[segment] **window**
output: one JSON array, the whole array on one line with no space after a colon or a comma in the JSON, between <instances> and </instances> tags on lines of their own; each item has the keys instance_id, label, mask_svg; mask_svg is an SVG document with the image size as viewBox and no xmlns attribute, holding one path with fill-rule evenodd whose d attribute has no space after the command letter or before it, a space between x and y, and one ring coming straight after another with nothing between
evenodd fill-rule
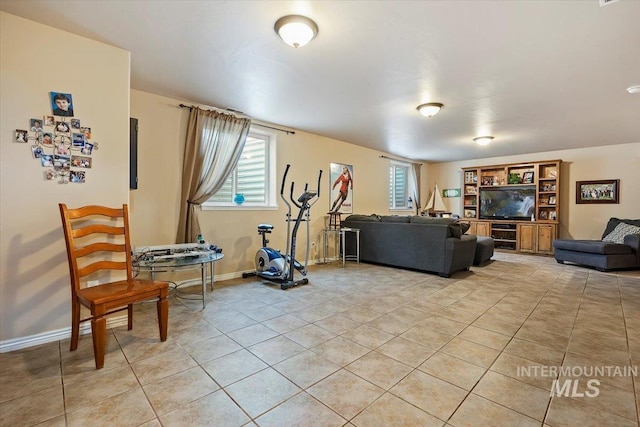
<instances>
[{"instance_id":1,"label":"window","mask_svg":"<svg viewBox=\"0 0 640 427\"><path fill-rule=\"evenodd\" d=\"M408 204L409 190L409 165L392 162L389 169L389 205L390 209L408 209L407 202Z\"/></svg>"},{"instance_id":2,"label":"window","mask_svg":"<svg viewBox=\"0 0 640 427\"><path fill-rule=\"evenodd\" d=\"M206 208L229 207L240 207L234 202L235 194L241 194L245 197L241 207L263 207L276 206L275 199L275 179L273 175L275 171L275 139L274 135L258 132L252 129L248 134L244 148L236 167L219 190L202 206Z\"/></svg>"}]
</instances>

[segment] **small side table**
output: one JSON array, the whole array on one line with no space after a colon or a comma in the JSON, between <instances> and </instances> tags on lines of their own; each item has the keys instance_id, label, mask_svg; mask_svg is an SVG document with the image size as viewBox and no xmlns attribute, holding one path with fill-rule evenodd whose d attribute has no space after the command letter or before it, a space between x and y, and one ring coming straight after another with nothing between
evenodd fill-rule
<instances>
[{"instance_id":1,"label":"small side table","mask_svg":"<svg viewBox=\"0 0 640 427\"><path fill-rule=\"evenodd\" d=\"M333 241L334 253L332 258L337 260L338 256L338 248L338 238L340 233L340 229L334 228L323 228L323 265L329 262L329 246L330 241Z\"/></svg>"},{"instance_id":2,"label":"small side table","mask_svg":"<svg viewBox=\"0 0 640 427\"><path fill-rule=\"evenodd\" d=\"M188 284L194 280L187 280L177 284L173 287L176 297L186 299L193 299L202 300L203 310L206 306L207 265L209 265L211 290L213 291L214 279L214 263L223 258L225 254L213 252L203 252L201 255L192 257L152 260L142 260L134 262L134 267L142 271L149 273L152 281L157 273L172 272L195 269L201 269L201 280L202 294L198 295L194 298L179 293L179 286Z\"/></svg>"},{"instance_id":3,"label":"small side table","mask_svg":"<svg viewBox=\"0 0 640 427\"><path fill-rule=\"evenodd\" d=\"M359 236L360 230L355 228L340 228L340 233L342 248L342 263L344 267L347 260L351 261L355 261L359 264L359 255L360 249ZM355 233L356 245L356 254L347 254L346 247L346 233Z\"/></svg>"}]
</instances>

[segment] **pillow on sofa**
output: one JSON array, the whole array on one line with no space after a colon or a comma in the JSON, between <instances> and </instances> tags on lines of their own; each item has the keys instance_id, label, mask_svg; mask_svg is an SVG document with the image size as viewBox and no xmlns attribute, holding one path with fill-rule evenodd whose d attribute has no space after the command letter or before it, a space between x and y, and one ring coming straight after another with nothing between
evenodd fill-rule
<instances>
[{"instance_id":1,"label":"pillow on sofa","mask_svg":"<svg viewBox=\"0 0 640 427\"><path fill-rule=\"evenodd\" d=\"M466 234L466 232L470 229L471 225L470 223L466 222L460 222L459 224L461 225L462 233L462 234Z\"/></svg>"},{"instance_id":2,"label":"pillow on sofa","mask_svg":"<svg viewBox=\"0 0 640 427\"><path fill-rule=\"evenodd\" d=\"M635 220L629 219L620 219L613 217L608 222L605 230L602 235L602 239L609 235L620 223L624 223L640 227L640 219Z\"/></svg>"},{"instance_id":3,"label":"pillow on sofa","mask_svg":"<svg viewBox=\"0 0 640 427\"><path fill-rule=\"evenodd\" d=\"M623 244L624 242L624 236L632 234L640 234L640 227L629 224L622 222L620 222L611 233L610 233L601 240L604 242Z\"/></svg>"},{"instance_id":4,"label":"pillow on sofa","mask_svg":"<svg viewBox=\"0 0 640 427\"><path fill-rule=\"evenodd\" d=\"M463 234L465 234L467 230L471 227L469 223L460 222L456 222L454 223L449 225L449 228L453 237L461 238Z\"/></svg>"}]
</instances>

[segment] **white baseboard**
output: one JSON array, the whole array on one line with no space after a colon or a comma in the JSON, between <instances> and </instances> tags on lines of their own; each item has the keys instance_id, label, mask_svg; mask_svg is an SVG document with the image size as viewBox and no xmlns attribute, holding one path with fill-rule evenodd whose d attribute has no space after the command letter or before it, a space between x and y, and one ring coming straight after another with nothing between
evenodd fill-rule
<instances>
[{"instance_id":1,"label":"white baseboard","mask_svg":"<svg viewBox=\"0 0 640 427\"><path fill-rule=\"evenodd\" d=\"M46 332L39 334L23 337L2 341L0 341L0 353L4 353L48 343L61 340L67 339L71 337L71 327ZM107 319L107 329L122 326L126 326L128 322L127 315L123 315ZM91 334L91 324L86 322L80 325L80 335Z\"/></svg>"},{"instance_id":2,"label":"white baseboard","mask_svg":"<svg viewBox=\"0 0 640 427\"><path fill-rule=\"evenodd\" d=\"M24 337L15 338L10 340L0 341L0 353L4 353L61 340L70 338L71 334L71 327L61 329ZM112 317L107 319L107 328L110 329L116 327L127 325L127 315ZM213 283L242 277L243 271L219 275L215 275ZM80 335L91 334L91 329L90 323L86 322L80 325ZM319 260L310 260L308 265L320 264Z\"/></svg>"}]
</instances>

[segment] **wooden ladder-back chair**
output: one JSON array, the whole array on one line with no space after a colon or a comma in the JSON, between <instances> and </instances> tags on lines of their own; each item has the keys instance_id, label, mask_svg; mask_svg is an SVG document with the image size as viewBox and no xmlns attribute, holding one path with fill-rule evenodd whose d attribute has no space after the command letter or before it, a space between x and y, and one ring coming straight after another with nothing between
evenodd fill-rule
<instances>
[{"instance_id":1,"label":"wooden ladder-back chair","mask_svg":"<svg viewBox=\"0 0 640 427\"><path fill-rule=\"evenodd\" d=\"M128 330L133 328L133 303L157 298L157 314L161 341L166 341L168 320L168 282L133 279L128 207L125 203L120 209L100 206L87 206L69 210L65 204L59 204L66 244L69 265L72 302L72 325L70 351L76 350L78 346L80 323L90 320L91 324L96 370L104 366L106 339L106 316L112 313L128 309ZM87 276L97 273L119 275L123 279L100 284L92 287L86 287ZM91 318L81 319L81 304L91 311ZM126 279L123 275L122 270L126 271Z\"/></svg>"}]
</instances>

